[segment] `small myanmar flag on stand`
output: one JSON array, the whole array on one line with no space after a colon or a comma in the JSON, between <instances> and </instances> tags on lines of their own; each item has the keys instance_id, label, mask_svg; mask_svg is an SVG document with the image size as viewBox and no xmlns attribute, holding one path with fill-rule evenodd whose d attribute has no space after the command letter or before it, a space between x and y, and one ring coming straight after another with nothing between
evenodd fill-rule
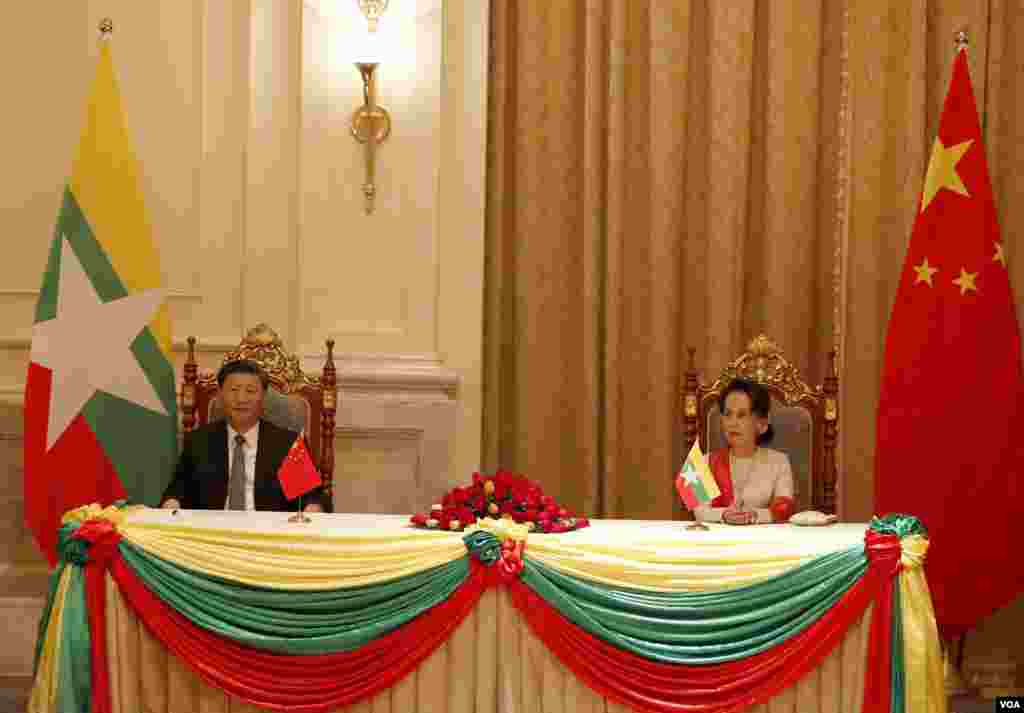
<instances>
[{"instance_id":1,"label":"small myanmar flag on stand","mask_svg":"<svg viewBox=\"0 0 1024 713\"><path fill-rule=\"evenodd\" d=\"M25 519L51 564L56 562L56 534L64 512L96 501L105 505L124 498L155 507L171 475L177 453L175 377L171 362L171 329L151 227L143 204L140 174L124 120L108 37L102 40L97 67L86 107L85 122L51 242L35 316L25 394L24 461Z\"/></svg>"},{"instance_id":2,"label":"small myanmar flag on stand","mask_svg":"<svg viewBox=\"0 0 1024 713\"><path fill-rule=\"evenodd\" d=\"M711 501L720 495L720 491L712 473L699 447L699 442L695 441L676 479L676 489L686 506L692 511L698 507Z\"/></svg>"}]
</instances>

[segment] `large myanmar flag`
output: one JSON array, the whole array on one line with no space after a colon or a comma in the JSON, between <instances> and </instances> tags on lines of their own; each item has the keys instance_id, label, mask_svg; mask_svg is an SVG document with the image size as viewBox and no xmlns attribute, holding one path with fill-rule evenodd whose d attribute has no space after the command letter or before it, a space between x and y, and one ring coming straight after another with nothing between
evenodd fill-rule
<instances>
[{"instance_id":1,"label":"large myanmar flag","mask_svg":"<svg viewBox=\"0 0 1024 713\"><path fill-rule=\"evenodd\" d=\"M25 396L24 482L26 521L52 565L55 560L56 529L64 511L90 502L108 503L125 497L155 506L167 482L175 461L177 416L174 373L170 360L170 327L152 231L143 203L139 167L128 138L108 40L102 41L95 78L87 101L85 123L56 225L36 310Z\"/></svg>"},{"instance_id":2,"label":"large myanmar flag","mask_svg":"<svg viewBox=\"0 0 1024 713\"><path fill-rule=\"evenodd\" d=\"M959 51L939 124L888 329L877 425L875 508L877 513L906 512L918 516L929 531L931 547L925 564L938 622L945 635L961 634L1024 591L1024 559L1020 558L1021 528L1024 521L1024 437L1021 433L1024 399L1020 337L979 122L965 51Z\"/></svg>"}]
</instances>

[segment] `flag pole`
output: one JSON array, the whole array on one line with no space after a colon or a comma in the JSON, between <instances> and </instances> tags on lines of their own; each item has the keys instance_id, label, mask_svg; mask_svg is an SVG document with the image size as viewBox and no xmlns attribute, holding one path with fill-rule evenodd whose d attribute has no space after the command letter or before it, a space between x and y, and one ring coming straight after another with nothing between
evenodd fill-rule
<instances>
[{"instance_id":1,"label":"flag pole","mask_svg":"<svg viewBox=\"0 0 1024 713\"><path fill-rule=\"evenodd\" d=\"M968 695L974 692L966 683L962 673L963 656L965 645L966 633L956 638L944 636L941 642L942 648L944 679L944 684L947 697ZM954 33L954 41L957 53L967 50L969 43L968 33L966 29L961 29Z\"/></svg>"},{"instance_id":2,"label":"flag pole","mask_svg":"<svg viewBox=\"0 0 1024 713\"><path fill-rule=\"evenodd\" d=\"M310 523L312 520L305 513L303 510L302 494L298 498L298 511L290 517L289 516L288 522Z\"/></svg>"},{"instance_id":3,"label":"flag pole","mask_svg":"<svg viewBox=\"0 0 1024 713\"><path fill-rule=\"evenodd\" d=\"M298 511L288 519L288 522L296 522L306 524L312 521L306 514L303 509L303 494L298 495ZM300 432L299 438L305 442L305 431L304 427L301 433Z\"/></svg>"}]
</instances>

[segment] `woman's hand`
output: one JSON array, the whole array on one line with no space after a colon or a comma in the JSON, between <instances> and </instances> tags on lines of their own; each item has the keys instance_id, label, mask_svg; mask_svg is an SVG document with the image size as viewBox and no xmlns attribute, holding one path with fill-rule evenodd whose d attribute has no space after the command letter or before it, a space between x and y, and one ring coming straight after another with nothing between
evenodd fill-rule
<instances>
[{"instance_id":1,"label":"woman's hand","mask_svg":"<svg viewBox=\"0 0 1024 713\"><path fill-rule=\"evenodd\" d=\"M772 516L773 523L786 523L795 511L795 500L790 497L775 497L769 506Z\"/></svg>"},{"instance_id":2,"label":"woman's hand","mask_svg":"<svg viewBox=\"0 0 1024 713\"><path fill-rule=\"evenodd\" d=\"M731 525L748 525L755 524L758 518L757 513L751 510L745 510L730 508L723 512L722 517L722 521Z\"/></svg>"}]
</instances>

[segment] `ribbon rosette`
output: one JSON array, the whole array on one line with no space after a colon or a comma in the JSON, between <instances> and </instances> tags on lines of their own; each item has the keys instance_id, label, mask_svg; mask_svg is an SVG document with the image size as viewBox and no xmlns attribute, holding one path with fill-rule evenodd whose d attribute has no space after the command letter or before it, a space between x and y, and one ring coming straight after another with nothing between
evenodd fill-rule
<instances>
[{"instance_id":1,"label":"ribbon rosette","mask_svg":"<svg viewBox=\"0 0 1024 713\"><path fill-rule=\"evenodd\" d=\"M529 530L526 525L516 523L508 518L497 519L489 518L482 518L466 528L463 538L471 554L484 564L489 566L498 562L498 574L502 581L509 581L520 574L524 566L522 558L525 543Z\"/></svg>"}]
</instances>

